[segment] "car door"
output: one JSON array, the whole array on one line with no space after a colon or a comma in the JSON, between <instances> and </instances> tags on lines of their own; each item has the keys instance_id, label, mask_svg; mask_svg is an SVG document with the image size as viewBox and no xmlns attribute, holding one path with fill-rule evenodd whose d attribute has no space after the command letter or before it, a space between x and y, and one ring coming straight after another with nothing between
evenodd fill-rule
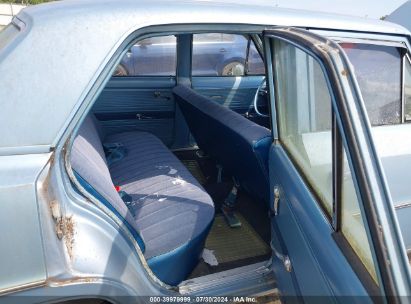
<instances>
[{"instance_id":1,"label":"car door","mask_svg":"<svg viewBox=\"0 0 411 304\"><path fill-rule=\"evenodd\" d=\"M158 136L169 148L173 144L175 137L175 117L176 107L172 90L176 83L176 65L177 57L176 36L165 36L153 37L141 40L131 47L121 61L114 74L101 93L92 110L107 135L132 130L146 131Z\"/></svg>"},{"instance_id":2,"label":"car door","mask_svg":"<svg viewBox=\"0 0 411 304\"><path fill-rule=\"evenodd\" d=\"M392 295L410 295L410 282L408 265L396 219L381 168L371 138L370 126L364 108L360 91L347 59L342 49L330 40L301 29L288 28L264 31L264 45L270 98L274 140L269 157L271 200L270 206L271 212L273 261L272 266L276 274L280 290L286 300L288 296L297 301L310 302L339 302L342 296L351 296L350 301L372 302L370 295L384 297Z\"/></svg>"}]
</instances>

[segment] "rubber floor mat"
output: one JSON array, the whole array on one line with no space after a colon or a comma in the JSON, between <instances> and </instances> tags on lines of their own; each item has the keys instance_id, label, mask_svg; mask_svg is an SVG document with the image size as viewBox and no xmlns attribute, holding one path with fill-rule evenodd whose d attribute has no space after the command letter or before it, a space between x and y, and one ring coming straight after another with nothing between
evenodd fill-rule
<instances>
[{"instance_id":1,"label":"rubber floor mat","mask_svg":"<svg viewBox=\"0 0 411 304\"><path fill-rule=\"evenodd\" d=\"M197 161L195 160L180 160L184 165L190 172L198 181L201 185L205 185L207 181L201 170L201 169Z\"/></svg>"},{"instance_id":2,"label":"rubber floor mat","mask_svg":"<svg viewBox=\"0 0 411 304\"><path fill-rule=\"evenodd\" d=\"M214 254L219 264L260 256L266 255L270 253L270 249L268 246L245 219L242 215L236 212L236 215L243 225L238 228L230 228L227 224L223 216L224 215L216 215L213 225L206 241L206 248L214 251Z\"/></svg>"}]
</instances>

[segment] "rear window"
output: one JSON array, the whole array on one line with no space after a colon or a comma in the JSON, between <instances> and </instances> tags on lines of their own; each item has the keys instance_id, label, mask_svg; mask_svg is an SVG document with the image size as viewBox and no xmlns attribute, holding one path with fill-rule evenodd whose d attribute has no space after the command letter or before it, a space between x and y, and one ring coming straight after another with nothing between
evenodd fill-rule
<instances>
[{"instance_id":1,"label":"rear window","mask_svg":"<svg viewBox=\"0 0 411 304\"><path fill-rule=\"evenodd\" d=\"M401 67L402 64L400 51L395 47L366 44L342 43L341 45L353 65L355 74L358 81L370 121L373 126L396 124L401 123L401 78L402 74Z\"/></svg>"}]
</instances>

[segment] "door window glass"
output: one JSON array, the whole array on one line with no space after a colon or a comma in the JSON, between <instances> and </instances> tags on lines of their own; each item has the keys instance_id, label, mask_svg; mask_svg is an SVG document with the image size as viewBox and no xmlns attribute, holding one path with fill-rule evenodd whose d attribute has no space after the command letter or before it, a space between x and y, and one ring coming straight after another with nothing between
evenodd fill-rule
<instances>
[{"instance_id":1,"label":"door window glass","mask_svg":"<svg viewBox=\"0 0 411 304\"><path fill-rule=\"evenodd\" d=\"M248 39L242 35L219 33L208 33L204 34L193 34L193 41L192 64L192 76L233 76L256 75L262 75L265 73L263 61L255 46L253 41L250 41L250 48L247 53L248 43Z\"/></svg>"},{"instance_id":2,"label":"door window glass","mask_svg":"<svg viewBox=\"0 0 411 304\"><path fill-rule=\"evenodd\" d=\"M341 45L353 66L355 75L358 81L368 115L373 126L392 124L399 124L401 121L401 55L398 49L394 47L368 44L342 43Z\"/></svg>"},{"instance_id":3,"label":"door window glass","mask_svg":"<svg viewBox=\"0 0 411 304\"><path fill-rule=\"evenodd\" d=\"M274 46L276 71L275 80L277 85L279 134L281 141L320 200L328 214L331 214L333 198L332 189L332 147L331 124L331 96L322 70L317 61L299 49L288 43L276 39Z\"/></svg>"},{"instance_id":4,"label":"door window glass","mask_svg":"<svg viewBox=\"0 0 411 304\"><path fill-rule=\"evenodd\" d=\"M129 49L123 58L113 74L113 76L176 76L176 36L162 36L160 37L153 37L140 40Z\"/></svg>"}]
</instances>

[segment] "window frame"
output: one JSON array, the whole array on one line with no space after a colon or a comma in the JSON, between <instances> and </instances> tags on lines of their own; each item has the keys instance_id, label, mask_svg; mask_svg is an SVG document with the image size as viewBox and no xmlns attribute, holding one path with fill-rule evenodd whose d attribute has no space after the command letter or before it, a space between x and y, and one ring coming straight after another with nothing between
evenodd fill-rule
<instances>
[{"instance_id":1,"label":"window frame","mask_svg":"<svg viewBox=\"0 0 411 304\"><path fill-rule=\"evenodd\" d=\"M332 193L332 205L331 212L327 211L326 204L322 199L315 189L307 176L304 172L304 170L298 163L296 158L287 146L282 140L281 135L280 119L278 119L279 107L279 99L278 92L276 89L274 93L275 106L276 120L277 140L281 145L284 150L297 170L305 184L317 202L317 204L334 230L333 223L334 203L334 190L335 189L331 189ZM295 47L301 50L312 57L314 61L318 63L324 76L325 81L329 92L331 101L335 100L335 96L323 65L320 61L318 61L316 56L307 50L300 49L299 47L291 43ZM333 166L334 162L334 158L333 127L334 108L331 104L331 131L330 129L332 141L331 143L332 149L332 165L331 163L332 171L332 184L334 188L335 176L335 170ZM275 72L275 61L273 57L273 65L274 77L276 77ZM275 79L274 80L274 86L277 87L278 86ZM274 49L274 46L271 46L271 49Z\"/></svg>"}]
</instances>

